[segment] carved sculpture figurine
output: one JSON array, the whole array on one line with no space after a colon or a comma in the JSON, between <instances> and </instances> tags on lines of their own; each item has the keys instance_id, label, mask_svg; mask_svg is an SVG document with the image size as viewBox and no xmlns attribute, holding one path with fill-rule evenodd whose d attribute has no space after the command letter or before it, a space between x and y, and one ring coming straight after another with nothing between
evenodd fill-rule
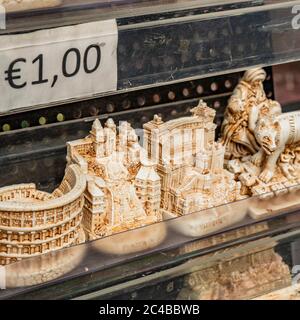
<instances>
[{"instance_id":1,"label":"carved sculpture figurine","mask_svg":"<svg viewBox=\"0 0 300 320\"><path fill-rule=\"evenodd\" d=\"M108 120L103 128L99 120L94 121L90 135L83 139L68 143L68 164L78 164L87 178L87 188L85 192L85 201L83 223L84 230L90 239L97 238L161 221L162 215L166 218L183 215L196 212L240 199L240 183L234 180L234 175L223 168L225 148L221 143L215 141L215 132L216 126L213 122L216 113L201 100L199 105L191 110L193 116L181 118L166 122L156 115L152 121L144 125L144 148L139 145L138 138L134 129L126 122L121 122L118 129L112 119ZM218 215L210 217L212 221L199 219L198 224L206 226L211 223L213 230L223 228L225 221L228 225L233 221L230 217L223 218Z\"/></svg>"},{"instance_id":2,"label":"carved sculpture figurine","mask_svg":"<svg viewBox=\"0 0 300 320\"><path fill-rule=\"evenodd\" d=\"M67 158L69 164L77 163L87 178L87 187L85 193L85 201L83 223L83 228L90 239L94 239L108 235L136 228L157 222L161 220L160 205L160 179L155 169L155 164L148 159L143 149L139 144L135 130L126 122L121 122L118 130L112 119L109 119L103 128L98 118L93 124L90 134L87 138L68 143L68 153Z\"/></svg>"},{"instance_id":3,"label":"carved sculpture figurine","mask_svg":"<svg viewBox=\"0 0 300 320\"><path fill-rule=\"evenodd\" d=\"M300 112L292 112L290 113L284 114L277 116L262 118L258 123L255 129L255 136L258 142L261 147L257 154L252 157L252 162L258 166L262 165L265 159L264 169L260 177L261 180L267 183L271 180L275 172L278 160L280 160L280 164L284 175L289 179L293 179L295 170L290 164L291 160L295 157L289 149L285 154L286 147L296 144L300 141Z\"/></svg>"},{"instance_id":4,"label":"carved sculpture figurine","mask_svg":"<svg viewBox=\"0 0 300 320\"><path fill-rule=\"evenodd\" d=\"M85 241L84 234L81 228L82 212L84 203L83 194L86 185L86 181L78 166L72 165L67 169L65 177L60 187L51 194L37 190L34 184L30 184L16 185L0 189L0 265L6 265L13 262L70 246Z\"/></svg>"},{"instance_id":5,"label":"carved sculpture figurine","mask_svg":"<svg viewBox=\"0 0 300 320\"><path fill-rule=\"evenodd\" d=\"M205 102L200 101L199 105L191 110L192 116L177 119L165 122L159 117L155 115L154 120L144 125L144 145L150 158L157 162L157 171L161 179L161 208L166 218L196 213L202 210L234 201L240 198L240 183L235 182L233 175L223 168L225 149L221 143L215 141L215 134L216 126L213 121L215 116L215 110L209 108ZM227 223L232 222L232 218L227 217L223 220L221 216L210 215L209 222L202 217L198 217L193 225L198 226L201 234L215 229L224 227L225 219ZM187 233L191 233L191 229Z\"/></svg>"},{"instance_id":6,"label":"carved sculpture figurine","mask_svg":"<svg viewBox=\"0 0 300 320\"><path fill-rule=\"evenodd\" d=\"M240 199L240 183L234 180L234 175L223 168L225 148L220 142L215 142L215 132L216 126L213 122L216 113L202 101L192 111L192 116L165 122L158 116L154 115L154 120L144 125L144 148L140 146L137 134L128 122L121 122L118 128L112 119L108 119L103 128L98 119L94 121L90 133L86 138L68 143L67 166L66 175L60 187L51 194L39 191L31 184L7 187L0 190L0 262L3 266L12 262L58 249L89 239L95 239L162 221L163 213L167 219L169 213L173 216L185 215ZM134 238L123 239L124 245L117 250L108 246L103 250L117 253L139 251L155 246L165 238L165 227L153 226L150 232L135 233ZM236 222L236 218L227 217L223 219L219 214L204 218L200 217L197 222L202 234L220 229L226 225Z\"/></svg>"},{"instance_id":7,"label":"carved sculpture figurine","mask_svg":"<svg viewBox=\"0 0 300 320\"><path fill-rule=\"evenodd\" d=\"M248 195L260 195L272 193L277 194L288 187L295 188L300 184L299 148L300 136L300 112L282 113L281 108L278 102L266 98L263 88L263 81L266 77L263 69L253 69L246 72L243 78L235 90L228 104L222 128L222 140L226 147L227 169L235 174L237 179L242 183L242 193ZM241 108L235 108L237 103Z\"/></svg>"},{"instance_id":8,"label":"carved sculpture figurine","mask_svg":"<svg viewBox=\"0 0 300 320\"><path fill-rule=\"evenodd\" d=\"M276 115L281 114L281 107L279 103L275 101L267 99L263 86L263 82L266 78L266 72L262 69L252 69L245 72L244 76L235 89L232 96L229 100L227 108L224 115L224 121L222 125L222 140L226 147L226 159L233 159L240 158L257 153L260 149L260 146L256 140L255 134L255 130L258 120L269 115Z\"/></svg>"}]
</instances>

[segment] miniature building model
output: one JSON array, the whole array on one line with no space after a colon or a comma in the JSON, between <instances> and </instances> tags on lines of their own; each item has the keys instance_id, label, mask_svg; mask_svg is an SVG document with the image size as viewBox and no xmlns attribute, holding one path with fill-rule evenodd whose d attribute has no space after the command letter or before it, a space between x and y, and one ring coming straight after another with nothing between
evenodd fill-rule
<instances>
[{"instance_id":1,"label":"miniature building model","mask_svg":"<svg viewBox=\"0 0 300 320\"><path fill-rule=\"evenodd\" d=\"M213 122L215 115L215 111L207 106L203 101L200 101L199 106L191 110L193 116L176 119L164 123L160 117L155 116L154 120L144 125L144 145L150 158L158 163L157 168L158 173L161 178L161 209L181 215L197 211L229 202L234 201L239 197L240 191L240 183L236 183L232 174L223 169L225 149L221 143L215 142L215 134L216 126Z\"/></svg>"},{"instance_id":2,"label":"miniature building model","mask_svg":"<svg viewBox=\"0 0 300 320\"><path fill-rule=\"evenodd\" d=\"M299 146L300 142L300 111L286 113L282 113L280 104L276 101L268 99L263 88L263 81L267 78L264 69L256 68L245 72L244 76L235 89L233 94L228 103L222 128L223 141L227 151L227 166L228 170L235 174L237 180L242 183L242 193L246 195L253 196L267 195L267 197L285 192L289 189L293 191L299 189L300 179L300 150Z\"/></svg>"},{"instance_id":3,"label":"miniature building model","mask_svg":"<svg viewBox=\"0 0 300 320\"><path fill-rule=\"evenodd\" d=\"M84 235L81 229L82 211L84 202L83 195L86 184L85 178L77 165L68 166L65 177L60 187L51 194L37 190L34 184L17 185L0 189L0 265L5 265L23 259L66 247L84 241Z\"/></svg>"},{"instance_id":4,"label":"miniature building model","mask_svg":"<svg viewBox=\"0 0 300 320\"><path fill-rule=\"evenodd\" d=\"M83 228L90 239L94 239L115 233L157 222L162 219L162 214L183 215L234 201L240 198L240 182L235 182L233 174L223 168L224 162L225 147L220 143L215 141L215 133L216 127L214 123L215 111L207 106L204 102L200 101L199 105L192 110L192 116L165 122L158 116L154 116L154 120L144 125L144 148L140 146L136 132L127 122L121 122L118 129L112 119L107 120L103 128L99 120L95 120L88 137L68 143L68 164L78 164L87 178L87 187L85 193L85 200L83 220Z\"/></svg>"},{"instance_id":5,"label":"miniature building model","mask_svg":"<svg viewBox=\"0 0 300 320\"><path fill-rule=\"evenodd\" d=\"M121 123L118 130L112 119L109 119L103 128L99 120L94 121L89 137L68 143L68 164L77 163L87 177L87 188L85 192L85 200L83 226L90 239L96 238L153 223L161 220L160 207L160 178L156 172L154 163L147 159L145 152L138 142L138 138L133 128L126 122Z\"/></svg>"}]
</instances>

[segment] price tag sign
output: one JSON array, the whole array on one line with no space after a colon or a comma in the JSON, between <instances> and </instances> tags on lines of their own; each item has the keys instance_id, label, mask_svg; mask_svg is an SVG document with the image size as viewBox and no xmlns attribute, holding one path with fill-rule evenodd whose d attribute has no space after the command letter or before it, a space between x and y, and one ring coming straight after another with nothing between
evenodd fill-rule
<instances>
[{"instance_id":1,"label":"price tag sign","mask_svg":"<svg viewBox=\"0 0 300 320\"><path fill-rule=\"evenodd\" d=\"M63 101L74 98L86 98L98 94L117 90L117 55L118 33L115 19L72 26L43 30L24 34L0 36L0 113L22 108L48 104Z\"/></svg>"}]
</instances>

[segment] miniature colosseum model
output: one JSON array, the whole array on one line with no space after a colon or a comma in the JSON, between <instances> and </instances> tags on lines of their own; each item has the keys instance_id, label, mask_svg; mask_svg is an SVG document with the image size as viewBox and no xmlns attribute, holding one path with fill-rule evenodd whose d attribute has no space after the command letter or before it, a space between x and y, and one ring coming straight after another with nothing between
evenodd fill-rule
<instances>
[{"instance_id":1,"label":"miniature colosseum model","mask_svg":"<svg viewBox=\"0 0 300 320\"><path fill-rule=\"evenodd\" d=\"M86 181L78 166L72 165L67 168L64 179L59 188L51 194L37 190L34 184L28 184L16 185L0 189L0 265L6 265L22 259L39 255L55 250L67 247L84 241L84 235L81 229L82 211L84 203L83 193L86 186Z\"/></svg>"}]
</instances>

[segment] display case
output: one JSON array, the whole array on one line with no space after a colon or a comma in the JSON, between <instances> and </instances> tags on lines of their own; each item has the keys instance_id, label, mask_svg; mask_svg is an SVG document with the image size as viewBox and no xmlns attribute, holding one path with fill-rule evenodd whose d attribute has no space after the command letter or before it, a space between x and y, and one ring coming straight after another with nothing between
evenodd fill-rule
<instances>
[{"instance_id":1,"label":"display case","mask_svg":"<svg viewBox=\"0 0 300 320\"><path fill-rule=\"evenodd\" d=\"M254 171L238 171L234 157L228 157L226 125L232 130L239 121L239 112L231 125L230 111L238 92L248 92L242 103L253 93L255 108L261 101L266 104L261 114L273 106L288 116L299 109L298 79L300 64L299 27L300 1L268 0L238 1L198 1L188 0L166 1L83 1L7 1L0 3L5 9L6 25L0 32L1 75L0 86L3 96L0 108L0 299L159 299L163 300L184 299L208 300L227 299L299 299L299 197L300 181L297 176L298 118L292 122L288 142L295 167L290 168L282 150L274 175L281 171L279 179L257 175L255 182L250 183ZM179 148L194 155L181 169L176 163ZM258 124L252 131L256 142L247 134L248 150L260 140L254 131L262 131ZM167 131L169 159L165 160L161 146ZM247 120L240 122L243 132L247 132ZM266 189L259 194L261 183L255 184L260 178ZM185 135L184 129L191 129L192 133Z\"/></svg>"}]
</instances>

